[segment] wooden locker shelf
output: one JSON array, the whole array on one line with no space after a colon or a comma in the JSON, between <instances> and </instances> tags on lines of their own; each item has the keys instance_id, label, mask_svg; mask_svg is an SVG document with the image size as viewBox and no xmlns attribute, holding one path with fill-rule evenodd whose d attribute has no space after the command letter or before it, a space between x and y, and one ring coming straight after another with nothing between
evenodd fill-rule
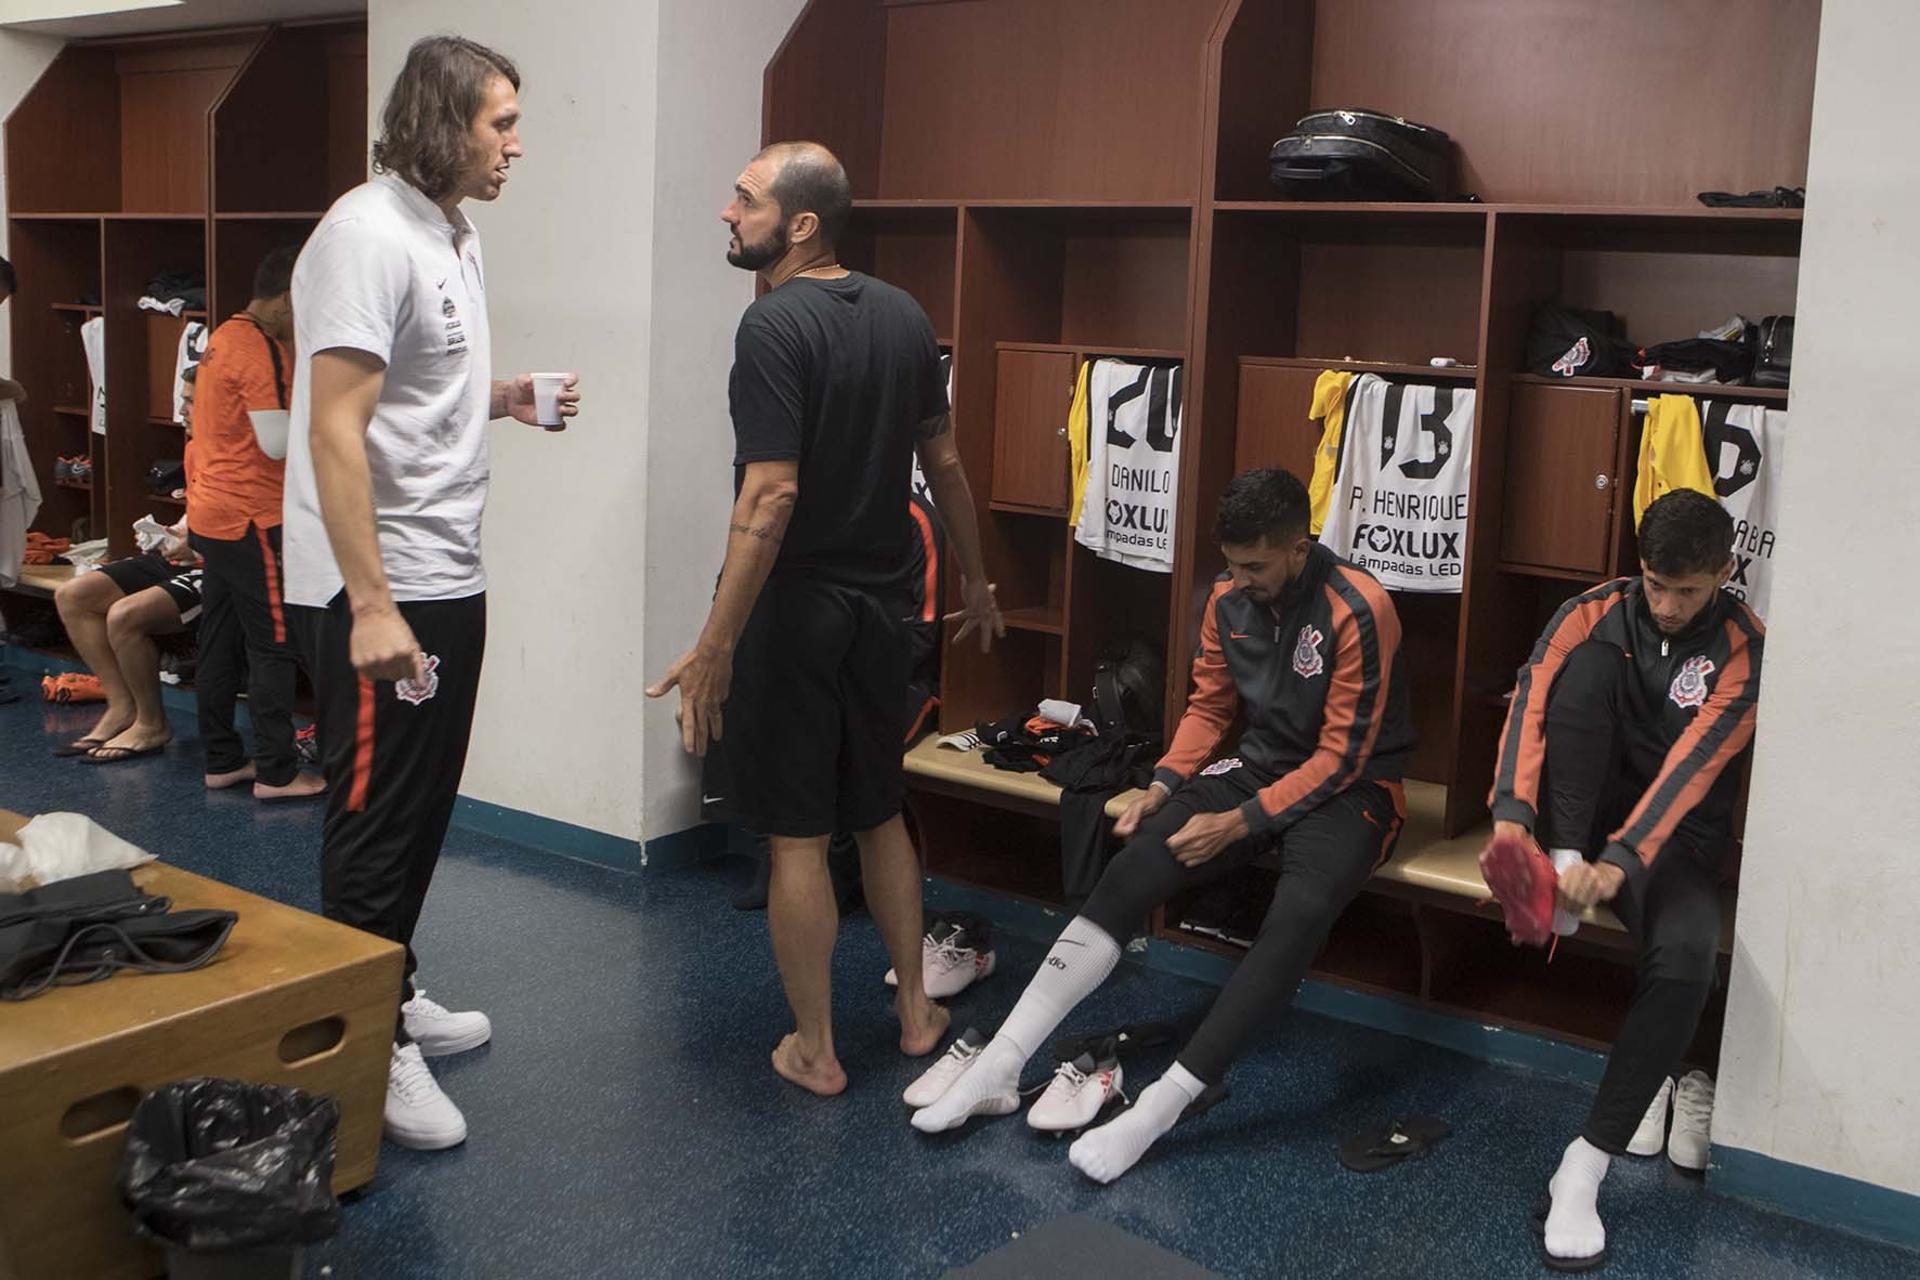
<instances>
[{"instance_id":1,"label":"wooden locker shelf","mask_svg":"<svg viewBox=\"0 0 1920 1280\"><path fill-rule=\"evenodd\" d=\"M1654 381L1620 378L1577 377L1566 378L1531 374L1517 374L1510 377L1513 383L1523 385L1579 387L1630 390L1638 397L1666 394L1681 394L1703 399L1732 399L1752 402L1785 404L1789 397L1789 389L1728 384L1702 384Z\"/></svg>"},{"instance_id":2,"label":"wooden locker shelf","mask_svg":"<svg viewBox=\"0 0 1920 1280\"><path fill-rule=\"evenodd\" d=\"M170 400L174 346L161 351L153 326L176 327L244 306L253 271L264 251L304 233L336 195L365 177L365 21L336 20L316 23L205 30L150 37L69 42L5 122L5 166L9 181L11 247L23 286L10 314L16 367L35 370L21 424L48 490L54 457L70 452L75 421L88 419L86 363L75 332L81 319L106 318L108 449L98 450L93 503L45 503L36 527L63 537L81 517L117 556L133 550L131 523L155 501L144 493L144 476L155 459L179 454L179 438L142 425L178 427L153 409ZM178 267L204 272L209 304L173 317L136 308L153 274Z\"/></svg>"}]
</instances>

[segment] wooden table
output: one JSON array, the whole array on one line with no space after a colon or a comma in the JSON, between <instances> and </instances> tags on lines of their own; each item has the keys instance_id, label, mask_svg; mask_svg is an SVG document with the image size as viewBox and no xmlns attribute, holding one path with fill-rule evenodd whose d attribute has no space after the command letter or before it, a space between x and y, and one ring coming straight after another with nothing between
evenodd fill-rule
<instances>
[{"instance_id":1,"label":"wooden table","mask_svg":"<svg viewBox=\"0 0 1920 1280\"><path fill-rule=\"evenodd\" d=\"M337 1193L371 1182L377 1161L389 1055L403 956L398 945L165 864L152 862L132 872L139 888L171 898L177 909L214 908L236 911L240 918L219 957L205 968L179 975L124 974L97 984L55 989L28 1002L0 1004L0 1280L35 1277L151 1276L164 1269L158 1252L137 1239L113 1189L128 1116L140 1096L165 1083L204 1075L291 1085L335 1098L342 1110L334 1185ZM25 819L0 809L0 839L11 839Z\"/></svg>"}]
</instances>

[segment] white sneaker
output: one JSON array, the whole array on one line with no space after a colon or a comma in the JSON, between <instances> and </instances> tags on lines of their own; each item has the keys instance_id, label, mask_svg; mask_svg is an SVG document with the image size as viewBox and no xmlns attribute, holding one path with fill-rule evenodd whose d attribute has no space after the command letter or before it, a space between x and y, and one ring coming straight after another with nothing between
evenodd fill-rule
<instances>
[{"instance_id":1,"label":"white sneaker","mask_svg":"<svg viewBox=\"0 0 1920 1280\"><path fill-rule=\"evenodd\" d=\"M1626 1149L1627 1153L1636 1156L1653 1156L1660 1153L1667 1141L1667 1122L1669 1102L1674 1090L1674 1080L1670 1077L1664 1081Z\"/></svg>"},{"instance_id":2,"label":"white sneaker","mask_svg":"<svg viewBox=\"0 0 1920 1280\"><path fill-rule=\"evenodd\" d=\"M996 954L992 949L981 950L972 945L966 930L945 925L936 925L935 929L923 937L923 985L926 995L933 999L947 999L957 995L975 982L992 975L996 967ZM886 985L898 987L897 971L889 967L884 978Z\"/></svg>"},{"instance_id":3,"label":"white sneaker","mask_svg":"<svg viewBox=\"0 0 1920 1280\"><path fill-rule=\"evenodd\" d=\"M1123 1076L1121 1065L1112 1059L1096 1064L1091 1055L1084 1054L1072 1062L1060 1063L1050 1084L1028 1112L1027 1121L1032 1129L1054 1132L1068 1132L1087 1128L1121 1092Z\"/></svg>"},{"instance_id":4,"label":"white sneaker","mask_svg":"<svg viewBox=\"0 0 1920 1280\"><path fill-rule=\"evenodd\" d=\"M491 1035L490 1019L481 1011L452 1012L427 997L425 989L416 989L414 998L401 1006L404 1026L425 1057L445 1056L470 1050L487 1042Z\"/></svg>"},{"instance_id":5,"label":"white sneaker","mask_svg":"<svg viewBox=\"0 0 1920 1280\"><path fill-rule=\"evenodd\" d=\"M438 1086L425 1062L418 1044L394 1047L390 1061L389 1086L384 1111L384 1132L387 1139L401 1146L421 1150L436 1150L454 1147L467 1139L467 1127L462 1114Z\"/></svg>"},{"instance_id":6,"label":"white sneaker","mask_svg":"<svg viewBox=\"0 0 1920 1280\"><path fill-rule=\"evenodd\" d=\"M917 1109L931 1105L939 1099L984 1049L988 1041L976 1028L968 1027L942 1056L907 1088L902 1095L905 1104Z\"/></svg>"},{"instance_id":7,"label":"white sneaker","mask_svg":"<svg viewBox=\"0 0 1920 1280\"><path fill-rule=\"evenodd\" d=\"M1675 1166L1691 1171L1704 1171L1709 1163L1711 1122L1715 1091L1714 1081L1703 1072L1696 1070L1681 1078L1674 1092L1672 1128L1667 1143L1668 1157Z\"/></svg>"}]
</instances>

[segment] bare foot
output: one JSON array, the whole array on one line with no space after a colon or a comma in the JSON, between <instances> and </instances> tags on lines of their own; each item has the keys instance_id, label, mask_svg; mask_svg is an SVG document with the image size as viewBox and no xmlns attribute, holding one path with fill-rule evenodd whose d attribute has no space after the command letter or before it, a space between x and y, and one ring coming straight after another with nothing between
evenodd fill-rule
<instances>
[{"instance_id":1,"label":"bare foot","mask_svg":"<svg viewBox=\"0 0 1920 1280\"><path fill-rule=\"evenodd\" d=\"M250 762L238 769L222 773L209 773L205 775L205 787L210 790L223 790L255 779L255 766Z\"/></svg>"},{"instance_id":2,"label":"bare foot","mask_svg":"<svg viewBox=\"0 0 1920 1280\"><path fill-rule=\"evenodd\" d=\"M298 772L289 783L277 786L255 781L253 788L254 799L265 801L276 801L308 798L323 795L326 789L324 778L319 775L308 772Z\"/></svg>"},{"instance_id":3,"label":"bare foot","mask_svg":"<svg viewBox=\"0 0 1920 1280\"><path fill-rule=\"evenodd\" d=\"M950 1024L951 1014L946 1008L930 1000L923 999L911 1007L897 998L896 1011L900 1017L902 1027L900 1044L902 1052L908 1057L921 1057L934 1051L943 1041Z\"/></svg>"},{"instance_id":4,"label":"bare foot","mask_svg":"<svg viewBox=\"0 0 1920 1280\"><path fill-rule=\"evenodd\" d=\"M110 704L95 724L84 736L82 740L103 744L127 732L135 724L136 714L131 707L123 709Z\"/></svg>"},{"instance_id":5,"label":"bare foot","mask_svg":"<svg viewBox=\"0 0 1920 1280\"><path fill-rule=\"evenodd\" d=\"M797 1034L788 1034L770 1055L773 1068L783 1078L820 1096L834 1096L844 1091L848 1083L847 1076L836 1059L829 1058L821 1061L809 1061L803 1056Z\"/></svg>"}]
</instances>

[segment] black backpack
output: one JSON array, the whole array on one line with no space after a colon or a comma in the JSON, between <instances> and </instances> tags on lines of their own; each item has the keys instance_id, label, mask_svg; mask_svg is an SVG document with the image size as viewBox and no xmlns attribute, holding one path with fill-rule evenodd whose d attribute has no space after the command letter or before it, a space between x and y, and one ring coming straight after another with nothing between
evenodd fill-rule
<instances>
[{"instance_id":1,"label":"black backpack","mask_svg":"<svg viewBox=\"0 0 1920 1280\"><path fill-rule=\"evenodd\" d=\"M1111 651L1095 668L1091 717L1100 735L1116 734L1129 742L1159 742L1164 732L1165 661L1156 648L1143 639L1136 636Z\"/></svg>"},{"instance_id":2,"label":"black backpack","mask_svg":"<svg viewBox=\"0 0 1920 1280\"><path fill-rule=\"evenodd\" d=\"M1758 327L1752 382L1755 386L1770 387L1787 387L1790 382L1794 329L1794 318L1791 314L1765 317Z\"/></svg>"},{"instance_id":3,"label":"black backpack","mask_svg":"<svg viewBox=\"0 0 1920 1280\"><path fill-rule=\"evenodd\" d=\"M1626 341L1623 324L1613 312L1579 310L1546 303L1535 311L1526 340L1525 357L1527 371L1537 375L1565 377L1637 377L1635 362L1639 350Z\"/></svg>"}]
</instances>

